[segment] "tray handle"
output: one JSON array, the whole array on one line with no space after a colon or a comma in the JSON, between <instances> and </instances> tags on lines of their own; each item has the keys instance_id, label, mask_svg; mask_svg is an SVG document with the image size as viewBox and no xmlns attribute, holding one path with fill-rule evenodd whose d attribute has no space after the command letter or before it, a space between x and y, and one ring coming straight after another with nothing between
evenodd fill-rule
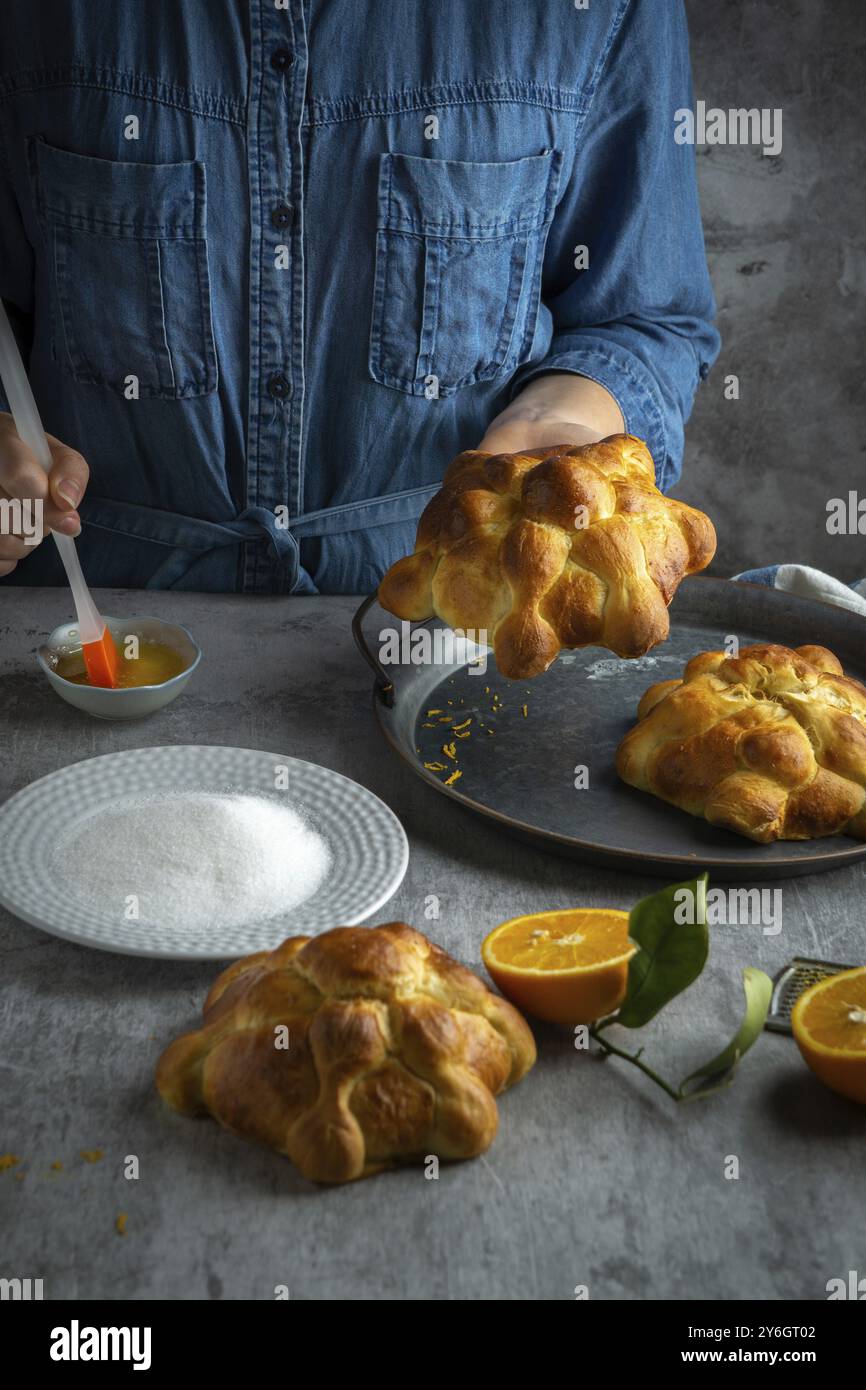
<instances>
[{"instance_id":1,"label":"tray handle","mask_svg":"<svg viewBox=\"0 0 866 1390\"><path fill-rule=\"evenodd\" d=\"M375 692L384 705L389 708L393 707L395 702L395 688L393 682L368 643L363 630L363 621L367 613L377 598L377 590L375 590L361 602L352 619L352 634L358 650L373 672L375 680Z\"/></svg>"}]
</instances>

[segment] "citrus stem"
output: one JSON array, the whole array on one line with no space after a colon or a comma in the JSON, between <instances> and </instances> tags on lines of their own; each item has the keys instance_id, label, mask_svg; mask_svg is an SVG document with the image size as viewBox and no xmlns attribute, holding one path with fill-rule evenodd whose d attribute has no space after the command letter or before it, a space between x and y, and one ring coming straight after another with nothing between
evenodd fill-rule
<instances>
[{"instance_id":1,"label":"citrus stem","mask_svg":"<svg viewBox=\"0 0 866 1390\"><path fill-rule=\"evenodd\" d=\"M643 1048L636 1054L631 1054L619 1048L600 1036L600 1030L616 1020L614 1016L590 1028L589 1033L598 1043L606 1054L614 1055L633 1064L662 1089L675 1101L679 1102L682 1098L681 1094L670 1085L653 1070L640 1060Z\"/></svg>"}]
</instances>

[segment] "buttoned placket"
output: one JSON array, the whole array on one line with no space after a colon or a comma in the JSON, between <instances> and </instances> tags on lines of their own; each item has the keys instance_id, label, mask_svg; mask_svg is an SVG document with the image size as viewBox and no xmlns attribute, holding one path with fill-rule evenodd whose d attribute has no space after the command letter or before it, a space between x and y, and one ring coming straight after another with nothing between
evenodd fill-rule
<instances>
[{"instance_id":1,"label":"buttoned placket","mask_svg":"<svg viewBox=\"0 0 866 1390\"><path fill-rule=\"evenodd\" d=\"M251 65L247 139L251 226L249 300L250 374L247 441L246 505L273 512L286 508L289 519L303 512L302 450L304 393L303 157L301 144L308 56L303 0L250 0ZM244 592L263 593L290 589L297 577L296 565L284 563L276 581L272 551L263 545L245 544L242 585Z\"/></svg>"}]
</instances>

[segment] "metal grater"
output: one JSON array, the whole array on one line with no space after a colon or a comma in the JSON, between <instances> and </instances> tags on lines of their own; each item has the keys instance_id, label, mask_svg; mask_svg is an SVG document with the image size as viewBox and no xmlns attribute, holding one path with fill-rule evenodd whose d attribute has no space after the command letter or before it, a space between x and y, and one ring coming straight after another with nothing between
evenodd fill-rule
<instances>
[{"instance_id":1,"label":"metal grater","mask_svg":"<svg viewBox=\"0 0 866 1390\"><path fill-rule=\"evenodd\" d=\"M792 1009L798 998L806 989L820 980L852 968L851 966L814 959L795 957L775 975L769 1012L764 1027L769 1030L790 1035L792 1031L790 1021Z\"/></svg>"}]
</instances>

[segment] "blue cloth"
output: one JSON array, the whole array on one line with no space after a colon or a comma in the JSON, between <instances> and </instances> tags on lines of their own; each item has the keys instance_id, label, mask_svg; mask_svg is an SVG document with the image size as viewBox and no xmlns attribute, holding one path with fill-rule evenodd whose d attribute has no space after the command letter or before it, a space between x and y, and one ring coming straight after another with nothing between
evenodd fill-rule
<instances>
[{"instance_id":1,"label":"blue cloth","mask_svg":"<svg viewBox=\"0 0 866 1390\"><path fill-rule=\"evenodd\" d=\"M600 381L620 403L628 430L648 440L663 489L680 473L684 420L719 347L697 201L693 148L674 142L674 112L693 103L682 0L595 0L584 10L561 0L435 0L111 0L6 0L0 36L0 291L16 320L47 429L84 453L93 469L80 545L86 576L95 584L273 592L357 592L372 589L386 566L413 546L416 521L453 455L479 441L489 421L532 376L556 369ZM12 575L14 582L62 582L53 547L42 545Z\"/></svg>"},{"instance_id":2,"label":"blue cloth","mask_svg":"<svg viewBox=\"0 0 866 1390\"><path fill-rule=\"evenodd\" d=\"M732 577L736 580L747 581L779 589L789 593L843 607L866 618L866 578L846 584L823 572L808 566L793 564L777 564L745 571Z\"/></svg>"}]
</instances>

